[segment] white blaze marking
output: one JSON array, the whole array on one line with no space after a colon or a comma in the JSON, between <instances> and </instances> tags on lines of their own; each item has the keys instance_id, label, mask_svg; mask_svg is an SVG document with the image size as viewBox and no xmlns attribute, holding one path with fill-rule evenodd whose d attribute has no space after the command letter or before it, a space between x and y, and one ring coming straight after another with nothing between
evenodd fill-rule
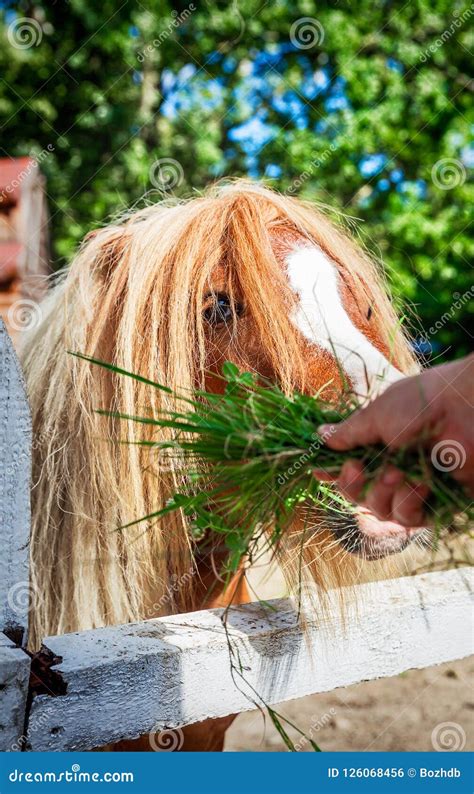
<instances>
[{"instance_id":1,"label":"white blaze marking","mask_svg":"<svg viewBox=\"0 0 474 794\"><path fill-rule=\"evenodd\" d=\"M352 322L343 305L338 288L338 274L336 266L318 247L304 247L296 250L287 257L287 267L290 284L300 301L291 319L306 339L336 356L342 368L350 378L355 392L361 397L372 396L382 391L384 387L404 377L371 343Z\"/></svg>"}]
</instances>

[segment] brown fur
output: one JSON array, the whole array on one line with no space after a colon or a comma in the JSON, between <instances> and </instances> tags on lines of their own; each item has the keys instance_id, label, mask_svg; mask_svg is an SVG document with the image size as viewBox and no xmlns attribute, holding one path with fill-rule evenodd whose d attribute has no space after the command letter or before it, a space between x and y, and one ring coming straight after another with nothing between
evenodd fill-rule
<instances>
[{"instance_id":1,"label":"brown fur","mask_svg":"<svg viewBox=\"0 0 474 794\"><path fill-rule=\"evenodd\" d=\"M60 283L43 304L43 321L26 342L23 358L34 424L33 505L31 564L33 586L39 595L31 611L30 646L37 649L44 636L132 621L211 605L207 594L215 577L204 560L196 567L186 516L175 513L163 525L148 521L118 533L116 528L161 508L172 493L185 485L179 472L162 466L141 447L116 444L117 440L137 441L139 431L133 423L119 423L96 413L96 408L119 409L128 414L158 411L169 403L169 398L128 378L121 378L69 355L67 349L86 353L177 389L204 386L217 392L222 386L217 373L225 359L277 381L287 392L297 387L311 394L326 384L326 397L339 395L343 383L334 357L304 341L288 318L294 301L283 266L284 256L296 240L317 243L338 266L346 309L357 326L403 370L414 365L376 265L316 208L245 181L209 189L204 195L181 204L158 204L127 216L88 237ZM307 543L308 574L323 587L339 586L354 577L354 565L339 547L336 555L331 534L312 533ZM245 306L245 314L226 328L210 329L202 317L211 294L224 291ZM296 581L295 556L298 543L292 540L279 559L290 581ZM218 587L211 589L213 598L221 598ZM247 600L244 588L234 598ZM165 430L153 440L166 438Z\"/></svg>"}]
</instances>

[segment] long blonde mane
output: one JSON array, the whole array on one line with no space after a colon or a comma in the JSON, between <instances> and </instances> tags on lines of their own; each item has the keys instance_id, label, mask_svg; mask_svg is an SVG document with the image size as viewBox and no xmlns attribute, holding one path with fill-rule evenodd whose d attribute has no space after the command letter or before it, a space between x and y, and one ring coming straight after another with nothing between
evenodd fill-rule
<instances>
[{"instance_id":1,"label":"long blonde mane","mask_svg":"<svg viewBox=\"0 0 474 794\"><path fill-rule=\"evenodd\" d=\"M193 552L185 516L173 514L162 524L141 524L121 532L116 528L161 508L180 484L175 471L155 471L143 447L117 444L118 439L136 440L136 427L131 423L117 423L95 412L99 408L115 408L132 415L158 411L166 398L157 391L128 378L121 378L69 355L68 350L86 353L175 388L190 388L203 383L209 361L203 317L203 300L215 266L225 264L230 281L238 282L258 326L258 334L272 361L275 376L286 390L303 383L305 369L294 331L279 295L278 285L283 276L270 242L276 232L290 230L317 243L349 278L358 295L374 307L373 325L402 370L411 367L411 357L376 265L320 211L293 198L284 197L261 186L242 182L214 187L201 196L184 202L162 202L129 215L86 238L67 272L42 305L43 320L26 341L22 354L34 423L33 512L31 539L31 566L33 589L38 595L31 614L30 645L35 648L44 636L143 619L159 612L182 611L193 607Z\"/></svg>"}]
</instances>

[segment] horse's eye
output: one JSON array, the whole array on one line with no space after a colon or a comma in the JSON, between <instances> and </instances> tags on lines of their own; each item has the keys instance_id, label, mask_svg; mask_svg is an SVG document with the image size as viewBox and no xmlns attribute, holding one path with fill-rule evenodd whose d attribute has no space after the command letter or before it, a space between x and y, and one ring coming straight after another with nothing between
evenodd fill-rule
<instances>
[{"instance_id":1,"label":"horse's eye","mask_svg":"<svg viewBox=\"0 0 474 794\"><path fill-rule=\"evenodd\" d=\"M238 303L232 302L229 296L223 293L217 293L213 298L213 303L204 312L204 317L206 321L215 326L225 324L232 322L234 315L238 317L242 312L242 306Z\"/></svg>"}]
</instances>

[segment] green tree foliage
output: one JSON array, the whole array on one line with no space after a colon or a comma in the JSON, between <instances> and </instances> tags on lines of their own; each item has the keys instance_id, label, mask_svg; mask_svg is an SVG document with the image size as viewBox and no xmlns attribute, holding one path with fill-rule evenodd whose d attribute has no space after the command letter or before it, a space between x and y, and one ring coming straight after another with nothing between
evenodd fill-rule
<instances>
[{"instance_id":1,"label":"green tree foliage","mask_svg":"<svg viewBox=\"0 0 474 794\"><path fill-rule=\"evenodd\" d=\"M284 191L323 203L340 218L358 219L357 232L367 246L386 263L399 304L419 315L417 337L426 336L436 349L451 356L465 354L470 344L468 291L472 290L472 242L468 228L474 190L469 178L473 161L470 63L473 43L472 6L446 0L417 0L407 3L292 0L176 3L159 0L101 0L5 2L0 2L0 75L1 147L4 155L15 156L55 149L40 161L46 174L57 265L63 264L86 232L123 208L167 194L188 195L216 178L243 174L264 179Z\"/></svg>"}]
</instances>

